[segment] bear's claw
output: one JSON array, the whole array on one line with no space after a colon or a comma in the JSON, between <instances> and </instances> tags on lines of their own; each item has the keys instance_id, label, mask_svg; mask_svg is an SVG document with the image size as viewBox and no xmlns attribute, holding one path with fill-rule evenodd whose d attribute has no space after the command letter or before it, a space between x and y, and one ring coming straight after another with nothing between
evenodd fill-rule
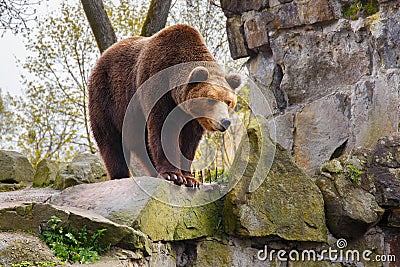
<instances>
[{"instance_id":1,"label":"bear's claw","mask_svg":"<svg viewBox=\"0 0 400 267\"><path fill-rule=\"evenodd\" d=\"M186 179L186 183L185 186L189 187L200 188L200 184L195 178L188 176L186 176L185 179Z\"/></svg>"},{"instance_id":2,"label":"bear's claw","mask_svg":"<svg viewBox=\"0 0 400 267\"><path fill-rule=\"evenodd\" d=\"M174 184L179 185L184 185L187 187L201 188L200 187L200 183L192 177L188 176L184 176L179 174L174 173L170 172L172 173L160 173L159 176L161 178L165 179L165 180L174 182Z\"/></svg>"}]
</instances>

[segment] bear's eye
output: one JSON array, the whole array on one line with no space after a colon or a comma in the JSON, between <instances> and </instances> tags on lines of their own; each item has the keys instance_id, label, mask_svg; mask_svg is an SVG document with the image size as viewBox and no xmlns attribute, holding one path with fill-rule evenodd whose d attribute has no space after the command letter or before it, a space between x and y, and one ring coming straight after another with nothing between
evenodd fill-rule
<instances>
[{"instance_id":1,"label":"bear's eye","mask_svg":"<svg viewBox=\"0 0 400 267\"><path fill-rule=\"evenodd\" d=\"M225 101L225 102L228 107L230 107L232 103L232 101L228 100Z\"/></svg>"}]
</instances>

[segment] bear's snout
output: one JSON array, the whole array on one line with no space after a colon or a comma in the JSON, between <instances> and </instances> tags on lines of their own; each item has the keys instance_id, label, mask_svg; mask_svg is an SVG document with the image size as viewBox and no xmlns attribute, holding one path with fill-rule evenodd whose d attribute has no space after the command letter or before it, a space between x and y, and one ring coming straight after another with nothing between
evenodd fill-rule
<instances>
[{"instance_id":1,"label":"bear's snout","mask_svg":"<svg viewBox=\"0 0 400 267\"><path fill-rule=\"evenodd\" d=\"M222 128L220 130L221 132L225 132L229 127L231 125L231 121L228 119L224 119L220 120L220 122L221 126L222 124Z\"/></svg>"}]
</instances>

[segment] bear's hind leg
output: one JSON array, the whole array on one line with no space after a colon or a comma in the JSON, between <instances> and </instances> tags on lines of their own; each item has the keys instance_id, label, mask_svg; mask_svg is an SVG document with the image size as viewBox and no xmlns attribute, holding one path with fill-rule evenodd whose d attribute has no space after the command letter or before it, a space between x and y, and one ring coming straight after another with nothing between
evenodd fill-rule
<instances>
[{"instance_id":1,"label":"bear's hind leg","mask_svg":"<svg viewBox=\"0 0 400 267\"><path fill-rule=\"evenodd\" d=\"M113 143L113 144L105 146L101 149L100 147L100 151L106 166L108 174L112 180L115 179L127 178L130 177L130 173L127 165L126 162L122 148L122 143Z\"/></svg>"},{"instance_id":2,"label":"bear's hind leg","mask_svg":"<svg viewBox=\"0 0 400 267\"><path fill-rule=\"evenodd\" d=\"M105 164L110 179L114 179L127 178L130 176L130 173L127 165L125 159L122 146L122 137L120 133L115 129L108 129L108 131L102 131L102 128L92 123L92 129L93 133L98 145L100 153Z\"/></svg>"}]
</instances>

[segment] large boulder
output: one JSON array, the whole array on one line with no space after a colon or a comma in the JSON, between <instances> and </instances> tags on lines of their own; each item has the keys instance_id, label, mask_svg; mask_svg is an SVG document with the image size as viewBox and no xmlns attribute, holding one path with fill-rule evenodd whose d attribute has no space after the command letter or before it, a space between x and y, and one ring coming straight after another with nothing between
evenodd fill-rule
<instances>
[{"instance_id":1,"label":"large boulder","mask_svg":"<svg viewBox=\"0 0 400 267\"><path fill-rule=\"evenodd\" d=\"M317 180L317 184L321 190L324 196L327 222L330 231L337 237L342 237L347 239L360 237L371 227L378 223L382 216L384 211L377 203L373 194L366 191L362 188L352 183L347 173L332 173L323 175Z\"/></svg>"},{"instance_id":2,"label":"large boulder","mask_svg":"<svg viewBox=\"0 0 400 267\"><path fill-rule=\"evenodd\" d=\"M34 170L28 159L20 153L13 151L4 150L0 150L0 183L10 183L29 182L33 180Z\"/></svg>"},{"instance_id":3,"label":"large boulder","mask_svg":"<svg viewBox=\"0 0 400 267\"><path fill-rule=\"evenodd\" d=\"M238 152L230 171L231 176L243 175L232 191L228 193L225 201L223 213L223 222L226 233L235 235L251 237L261 237L274 235L286 240L309 241L322 242L326 240L327 234L324 211L323 199L322 195L310 177L305 174L295 163L287 151L279 145L276 145L275 155L273 155L275 145L269 137L267 122L258 117L258 120L253 120L248 127L247 134L242 141ZM245 146L248 141L247 152Z\"/></svg>"},{"instance_id":4,"label":"large boulder","mask_svg":"<svg viewBox=\"0 0 400 267\"><path fill-rule=\"evenodd\" d=\"M386 211L385 219L382 223L392 226L398 225L397 210L400 206L400 159L397 154L400 149L400 134L395 134L380 139L375 147L371 149L361 148L353 149L350 153L346 153L337 159L328 162L322 166L322 172L317 180L317 184L320 188L324 196L327 220L328 225L331 232L338 237L353 238L361 236L370 228L379 222Z\"/></svg>"},{"instance_id":5,"label":"large boulder","mask_svg":"<svg viewBox=\"0 0 400 267\"><path fill-rule=\"evenodd\" d=\"M108 180L107 173L103 163L101 159L96 155L88 153L85 153L75 156L71 162L60 168L59 172L58 172L54 182L54 187L61 190L71 186L80 184L85 183L94 183Z\"/></svg>"},{"instance_id":6,"label":"large boulder","mask_svg":"<svg viewBox=\"0 0 400 267\"><path fill-rule=\"evenodd\" d=\"M139 249L145 251L149 251L147 237L142 233L127 226L117 224L95 213L77 208L71 207L59 207L48 204L32 202L4 202L0 204L0 231L21 231L39 233L48 227L47 223L54 215L63 221L63 225L70 225L73 229L80 230L85 226L88 231L93 233L100 229L107 229L100 241L105 244L115 245L129 249Z\"/></svg>"},{"instance_id":7,"label":"large boulder","mask_svg":"<svg viewBox=\"0 0 400 267\"><path fill-rule=\"evenodd\" d=\"M150 177L136 177L133 179L129 178L109 181L93 184L78 185L67 189L52 198L51 203L58 205L77 207L90 210L120 224L126 225L142 231L154 241L165 241L193 239L214 234L220 220L220 212L222 205L219 196L218 188L211 186L202 186L201 190L176 186L162 179Z\"/></svg>"}]
</instances>

